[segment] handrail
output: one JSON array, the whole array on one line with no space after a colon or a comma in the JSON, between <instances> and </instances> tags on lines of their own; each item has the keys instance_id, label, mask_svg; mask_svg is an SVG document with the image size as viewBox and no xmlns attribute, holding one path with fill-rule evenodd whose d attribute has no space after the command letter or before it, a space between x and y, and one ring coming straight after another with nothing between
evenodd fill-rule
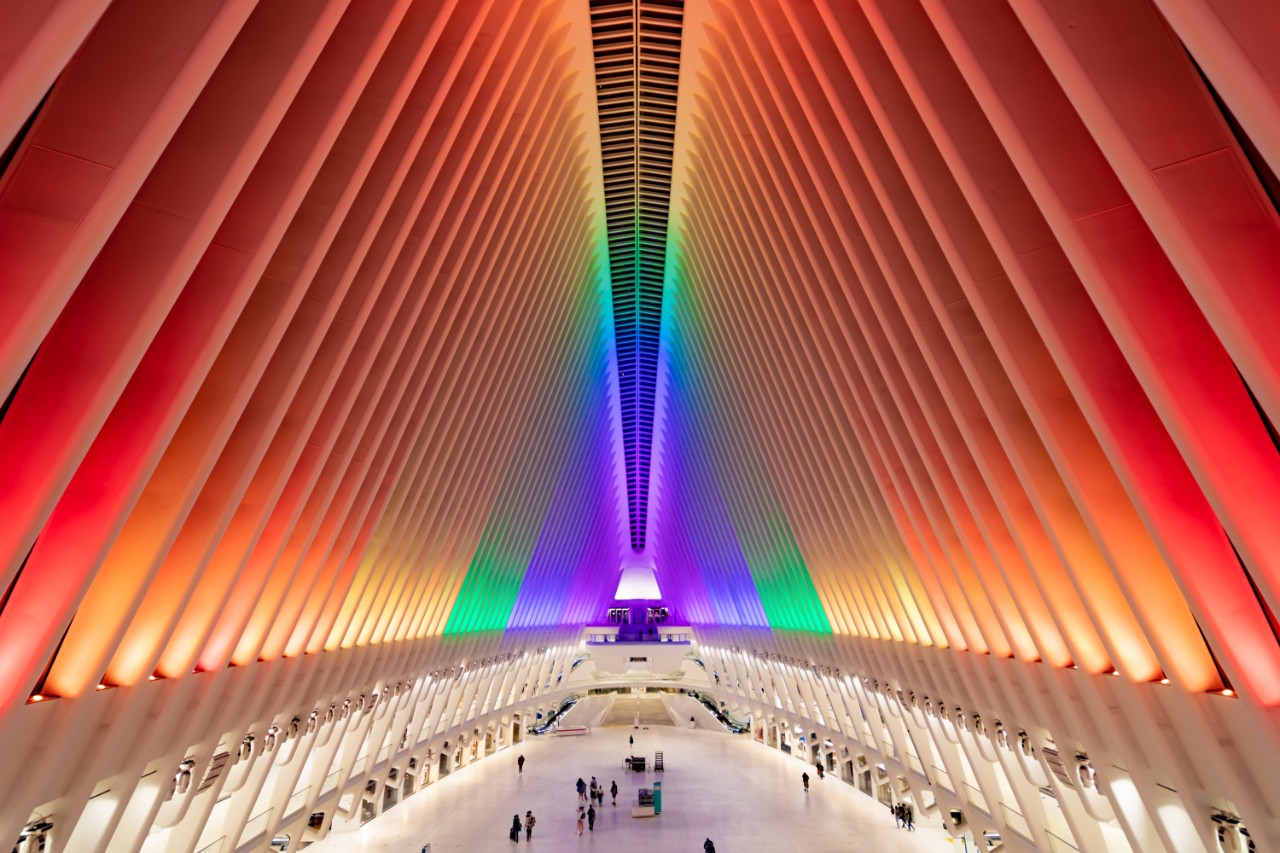
<instances>
[{"instance_id":1,"label":"handrail","mask_svg":"<svg viewBox=\"0 0 1280 853\"><path fill-rule=\"evenodd\" d=\"M735 720L731 717L723 709L716 705L713 699L695 690L685 690L686 694L697 701L716 718L718 722L729 731L736 734L748 732L747 724Z\"/></svg>"},{"instance_id":2,"label":"handrail","mask_svg":"<svg viewBox=\"0 0 1280 853\"><path fill-rule=\"evenodd\" d=\"M548 715L549 716L536 725L529 727L528 732L535 735L545 734L550 729L557 719L569 711L578 702L578 697L574 696L570 696L565 699L559 707Z\"/></svg>"},{"instance_id":3,"label":"handrail","mask_svg":"<svg viewBox=\"0 0 1280 853\"><path fill-rule=\"evenodd\" d=\"M955 789L952 783L948 772L940 766L933 765L934 775L934 781L950 792L955 793Z\"/></svg>"},{"instance_id":4,"label":"handrail","mask_svg":"<svg viewBox=\"0 0 1280 853\"><path fill-rule=\"evenodd\" d=\"M224 836L200 849L197 853L221 853L226 837Z\"/></svg>"}]
</instances>

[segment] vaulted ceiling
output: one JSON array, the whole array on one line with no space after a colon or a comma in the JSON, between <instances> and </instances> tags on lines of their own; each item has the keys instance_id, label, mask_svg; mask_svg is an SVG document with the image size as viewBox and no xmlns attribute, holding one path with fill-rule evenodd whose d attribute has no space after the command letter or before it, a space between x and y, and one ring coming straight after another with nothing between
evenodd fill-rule
<instances>
[{"instance_id":1,"label":"vaulted ceiling","mask_svg":"<svg viewBox=\"0 0 1280 853\"><path fill-rule=\"evenodd\" d=\"M1189 695L1240 693L1267 710L1280 704L1280 436L1280 286L1280 115L1275 10L1226 0L752 0L438 0L234 0L161 4L139 0L0 4L0 472L0 717L29 702L287 658L397 642L579 628L603 617L627 559L648 560L678 623L855 638L1179 685Z\"/></svg>"},{"instance_id":2,"label":"vaulted ceiling","mask_svg":"<svg viewBox=\"0 0 1280 853\"><path fill-rule=\"evenodd\" d=\"M1272 309L1271 260L1279 248L1267 119L1206 56L1200 67L1153 5L1081 20L1000 3L699 3L591 0L586 14L558 3L240 2L149 15L145 3L110 3L6 78L2 348L6 401L0 436L6 691L57 695L344 645L542 625L579 625L600 617L628 552L646 554L679 621L830 632L968 650L1215 689L1231 683L1280 702L1280 653L1274 640L1269 510L1279 491L1272 340L1256 321ZM1158 72L1129 80L1124 58L1140 43ZM118 55L143 26L153 46Z\"/></svg>"}]
</instances>

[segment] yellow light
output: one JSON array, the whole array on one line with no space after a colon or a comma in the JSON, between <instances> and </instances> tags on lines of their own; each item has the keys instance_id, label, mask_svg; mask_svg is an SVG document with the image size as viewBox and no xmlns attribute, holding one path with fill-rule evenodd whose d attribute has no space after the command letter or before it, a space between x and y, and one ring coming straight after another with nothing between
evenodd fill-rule
<instances>
[{"instance_id":1,"label":"yellow light","mask_svg":"<svg viewBox=\"0 0 1280 853\"><path fill-rule=\"evenodd\" d=\"M45 697L40 694L33 694L30 698L29 702L39 702L43 701Z\"/></svg>"},{"instance_id":2,"label":"yellow light","mask_svg":"<svg viewBox=\"0 0 1280 853\"><path fill-rule=\"evenodd\" d=\"M1233 689L1228 688L1222 690L1221 693L1223 696L1232 697L1236 694Z\"/></svg>"},{"instance_id":3,"label":"yellow light","mask_svg":"<svg viewBox=\"0 0 1280 853\"><path fill-rule=\"evenodd\" d=\"M1162 678L1159 683L1163 685L1167 685L1170 684L1170 680L1167 678Z\"/></svg>"}]
</instances>

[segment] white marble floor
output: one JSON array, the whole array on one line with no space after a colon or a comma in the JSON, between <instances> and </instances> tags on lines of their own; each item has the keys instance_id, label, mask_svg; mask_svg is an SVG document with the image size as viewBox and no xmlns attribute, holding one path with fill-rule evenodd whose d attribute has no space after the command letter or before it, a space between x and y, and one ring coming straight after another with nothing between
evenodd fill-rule
<instances>
[{"instance_id":1,"label":"white marble floor","mask_svg":"<svg viewBox=\"0 0 1280 853\"><path fill-rule=\"evenodd\" d=\"M307 849L309 853L417 853L430 841L433 853L457 850L481 851L513 849L506 835L513 815L532 809L538 821L529 851L591 850L701 853L709 836L719 852L768 851L903 853L956 850L934 818L921 820L915 833L897 829L888 809L831 775L819 782L810 765L811 793L804 794L800 777L807 767L800 761L751 741L745 736L658 726L638 732L628 728L597 728L588 736L567 738L535 737L461 770L418 793L356 831L334 834ZM592 833L576 836L576 780L594 775L606 786L615 779L620 787L617 807L607 797ZM662 773L631 774L620 769L630 734L636 734L635 755L663 751L667 770ZM629 814L640 787L649 787L656 778L663 782L663 811L660 817L636 819ZM527 756L523 774L518 774L515 759L520 752Z\"/></svg>"}]
</instances>

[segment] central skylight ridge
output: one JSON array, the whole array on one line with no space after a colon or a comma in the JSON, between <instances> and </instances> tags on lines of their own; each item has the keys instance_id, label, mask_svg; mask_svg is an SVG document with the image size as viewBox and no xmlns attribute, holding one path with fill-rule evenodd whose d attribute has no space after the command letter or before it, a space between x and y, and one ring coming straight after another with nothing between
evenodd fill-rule
<instances>
[{"instance_id":1,"label":"central skylight ridge","mask_svg":"<svg viewBox=\"0 0 1280 853\"><path fill-rule=\"evenodd\" d=\"M632 550L639 552L645 548L656 389L684 7L684 0L591 0L590 8L600 126L611 283L619 370L620 400Z\"/></svg>"}]
</instances>

